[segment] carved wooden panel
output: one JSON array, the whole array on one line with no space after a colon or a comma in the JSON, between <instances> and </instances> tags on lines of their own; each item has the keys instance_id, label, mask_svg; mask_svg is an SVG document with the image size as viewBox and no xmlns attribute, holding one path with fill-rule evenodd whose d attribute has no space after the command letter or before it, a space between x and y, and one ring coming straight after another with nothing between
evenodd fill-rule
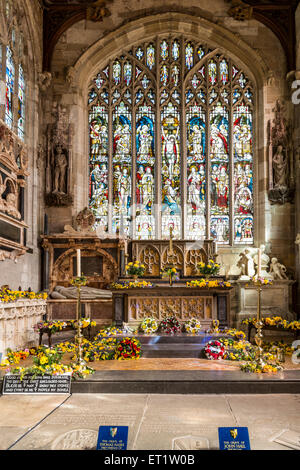
<instances>
[{"instance_id":1,"label":"carved wooden panel","mask_svg":"<svg viewBox=\"0 0 300 470\"><path fill-rule=\"evenodd\" d=\"M179 321L185 321L193 317L209 322L212 318L216 318L216 315L213 315L213 297L189 296L163 297L130 297L128 303L128 321L142 321L143 318L148 317L152 317L158 320L161 320L167 316L175 315Z\"/></svg>"}]
</instances>

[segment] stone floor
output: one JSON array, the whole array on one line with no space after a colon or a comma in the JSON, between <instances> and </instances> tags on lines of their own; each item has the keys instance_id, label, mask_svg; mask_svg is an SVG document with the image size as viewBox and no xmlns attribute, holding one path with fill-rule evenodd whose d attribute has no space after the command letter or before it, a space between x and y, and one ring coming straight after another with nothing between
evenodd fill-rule
<instances>
[{"instance_id":1,"label":"stone floor","mask_svg":"<svg viewBox=\"0 0 300 470\"><path fill-rule=\"evenodd\" d=\"M248 426L251 449L278 450L290 449L271 440L282 431L288 429L300 433L300 395L283 394L277 395L157 395L135 394L128 395L106 394L74 394L70 396L0 396L0 449L28 450L81 449L92 449L96 447L98 429L100 425L129 426L128 450L165 450L172 449L172 439L191 435L208 439L210 449L218 449L218 427L227 426Z\"/></svg>"}]
</instances>

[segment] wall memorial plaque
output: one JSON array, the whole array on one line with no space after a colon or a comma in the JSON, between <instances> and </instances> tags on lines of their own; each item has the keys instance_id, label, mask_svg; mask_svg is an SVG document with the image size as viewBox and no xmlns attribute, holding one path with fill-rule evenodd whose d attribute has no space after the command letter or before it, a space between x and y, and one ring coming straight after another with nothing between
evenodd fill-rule
<instances>
[{"instance_id":1,"label":"wall memorial plaque","mask_svg":"<svg viewBox=\"0 0 300 470\"><path fill-rule=\"evenodd\" d=\"M128 426L100 426L99 431L97 445L97 450L127 450L128 430Z\"/></svg>"},{"instance_id":2,"label":"wall memorial plaque","mask_svg":"<svg viewBox=\"0 0 300 470\"><path fill-rule=\"evenodd\" d=\"M71 384L71 375L44 376L40 376L33 379L29 376L25 376L21 382L19 375L5 375L4 377L2 393L3 395L8 394L70 394Z\"/></svg>"},{"instance_id":3,"label":"wall memorial plaque","mask_svg":"<svg viewBox=\"0 0 300 470\"><path fill-rule=\"evenodd\" d=\"M248 429L247 427L218 427L219 433L219 450L251 450Z\"/></svg>"}]
</instances>

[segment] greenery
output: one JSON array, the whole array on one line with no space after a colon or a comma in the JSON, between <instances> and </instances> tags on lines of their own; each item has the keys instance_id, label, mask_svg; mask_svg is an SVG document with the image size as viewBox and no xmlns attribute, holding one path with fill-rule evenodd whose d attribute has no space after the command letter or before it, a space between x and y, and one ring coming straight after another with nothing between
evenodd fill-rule
<instances>
[{"instance_id":1,"label":"greenery","mask_svg":"<svg viewBox=\"0 0 300 470\"><path fill-rule=\"evenodd\" d=\"M218 273L220 269L220 265L217 263L216 263L211 259L207 262L209 263L200 262L197 267L198 267L199 273L206 276L208 275L212 276L218 274Z\"/></svg>"}]
</instances>

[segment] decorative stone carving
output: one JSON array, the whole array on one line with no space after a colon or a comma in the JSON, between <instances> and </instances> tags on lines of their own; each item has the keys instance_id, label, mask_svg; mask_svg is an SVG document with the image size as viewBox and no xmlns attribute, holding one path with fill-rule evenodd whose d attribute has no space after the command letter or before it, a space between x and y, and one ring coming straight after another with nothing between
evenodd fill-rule
<instances>
[{"instance_id":1,"label":"decorative stone carving","mask_svg":"<svg viewBox=\"0 0 300 470\"><path fill-rule=\"evenodd\" d=\"M28 157L26 147L16 134L12 131L0 120L0 208L1 232L0 238L1 250L0 260L9 259L15 260L17 256L23 255L26 251L24 244L24 228L27 227L23 220L24 194L24 188L26 185L26 177L29 174L27 170L28 164ZM14 235L6 237L9 232Z\"/></svg>"},{"instance_id":2,"label":"decorative stone carving","mask_svg":"<svg viewBox=\"0 0 300 470\"><path fill-rule=\"evenodd\" d=\"M171 254L168 240L141 241L135 240L129 243L132 255L132 259L138 260L146 266L146 270L145 275L159 277L162 270L169 265L173 265L180 271L182 276L193 276L197 275L197 264L201 261L206 262L210 259L216 260L216 243L212 240L206 240L203 242L195 242L180 240L173 240L173 251Z\"/></svg>"},{"instance_id":3,"label":"decorative stone carving","mask_svg":"<svg viewBox=\"0 0 300 470\"><path fill-rule=\"evenodd\" d=\"M7 259L13 260L16 264L17 263L18 257L26 253L26 250L22 250L20 251L16 250L10 251L12 252L1 250L0 251L0 261L3 261Z\"/></svg>"},{"instance_id":4,"label":"decorative stone carving","mask_svg":"<svg viewBox=\"0 0 300 470\"><path fill-rule=\"evenodd\" d=\"M107 0L96 0L93 4L88 6L86 16L87 20L90 20L94 22L102 22L104 17L110 16L110 11L106 8Z\"/></svg>"},{"instance_id":5,"label":"decorative stone carving","mask_svg":"<svg viewBox=\"0 0 300 470\"><path fill-rule=\"evenodd\" d=\"M91 232L95 223L95 217L92 211L86 207L77 215L76 219L77 229L77 230L81 232Z\"/></svg>"},{"instance_id":6,"label":"decorative stone carving","mask_svg":"<svg viewBox=\"0 0 300 470\"><path fill-rule=\"evenodd\" d=\"M275 257L271 259L270 269L270 273L273 277L274 280L279 279L279 280L288 279L288 277L286 273L287 270L285 266L282 264L278 262L277 257L276 259Z\"/></svg>"},{"instance_id":7,"label":"decorative stone carving","mask_svg":"<svg viewBox=\"0 0 300 470\"><path fill-rule=\"evenodd\" d=\"M253 8L250 6L246 4L241 0L232 0L231 3L232 3L232 7L228 10L227 14L236 20L239 21L251 20L253 12Z\"/></svg>"},{"instance_id":8,"label":"decorative stone carving","mask_svg":"<svg viewBox=\"0 0 300 470\"><path fill-rule=\"evenodd\" d=\"M248 280L255 275L254 261L251 253L249 249L245 249L244 252L240 253L239 255L240 259L238 261L237 265L241 270L241 274L239 278L241 280Z\"/></svg>"},{"instance_id":9,"label":"decorative stone carving","mask_svg":"<svg viewBox=\"0 0 300 470\"><path fill-rule=\"evenodd\" d=\"M46 202L48 206L66 206L71 205L73 200L70 191L71 165L72 157L71 159L72 148L71 141L73 132L73 128L69 123L67 109L60 105L55 104L53 110L53 116L54 120L53 124L49 125L47 130L46 181Z\"/></svg>"},{"instance_id":10,"label":"decorative stone carving","mask_svg":"<svg viewBox=\"0 0 300 470\"><path fill-rule=\"evenodd\" d=\"M52 79L52 76L50 72L45 71L45 72L40 73L38 79L38 84L41 91L44 92L50 87Z\"/></svg>"},{"instance_id":11,"label":"decorative stone carving","mask_svg":"<svg viewBox=\"0 0 300 470\"><path fill-rule=\"evenodd\" d=\"M285 106L278 100L277 100L275 108L273 110L275 117L272 123L269 121L268 125L269 139L269 187L268 196L271 203L286 204L284 203L292 201L294 192L293 156L292 140L291 137L291 126L289 121L285 118L286 110Z\"/></svg>"},{"instance_id":12,"label":"decorative stone carving","mask_svg":"<svg viewBox=\"0 0 300 470\"><path fill-rule=\"evenodd\" d=\"M5 357L5 352L8 347L14 350L33 346L36 342L36 338L33 326L42 320L44 315L46 314L46 301L42 300L31 300L24 299L5 304L0 304L0 351Z\"/></svg>"}]
</instances>

